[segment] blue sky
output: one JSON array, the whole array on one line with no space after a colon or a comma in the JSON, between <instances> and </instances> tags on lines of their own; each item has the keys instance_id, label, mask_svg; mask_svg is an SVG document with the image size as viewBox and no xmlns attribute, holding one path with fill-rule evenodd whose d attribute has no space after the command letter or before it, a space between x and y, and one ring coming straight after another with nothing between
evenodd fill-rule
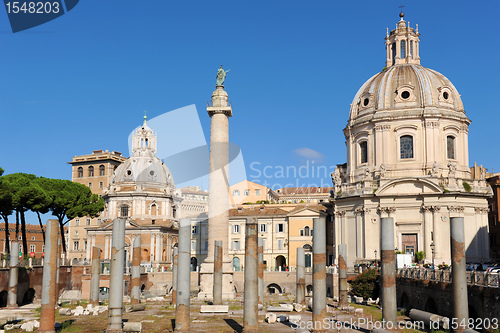
<instances>
[{"instance_id":1,"label":"blue sky","mask_svg":"<svg viewBox=\"0 0 500 333\"><path fill-rule=\"evenodd\" d=\"M188 105L195 104L207 142L209 137L210 121L205 105L214 89L216 70L222 64L230 70L225 85L233 106L233 116L230 120L230 140L241 147L248 178L282 186L319 184L330 185L329 172L301 177L296 184L293 174L281 179L279 167L291 170L305 165L330 167L347 161L342 129L346 126L350 104L357 90L365 81L384 67L386 26L393 30L399 18L399 1L176 1L86 0L81 2L72 11L53 21L29 30L12 34L5 10L0 9L0 107L1 113L0 146L0 165L7 173L26 172L48 177L69 179L72 174L69 162L74 155L88 154L97 149L116 150L128 154L128 134L140 124L145 110L151 118ZM497 20L490 13L500 12L500 1L414 1L406 4L404 17L413 27L419 23L421 64L445 74L460 91L468 117L472 120L469 133L470 164L477 162L496 172L500 171L497 134L499 109L497 104L500 48ZM267 166L274 178L268 179L258 175Z\"/></svg>"}]
</instances>

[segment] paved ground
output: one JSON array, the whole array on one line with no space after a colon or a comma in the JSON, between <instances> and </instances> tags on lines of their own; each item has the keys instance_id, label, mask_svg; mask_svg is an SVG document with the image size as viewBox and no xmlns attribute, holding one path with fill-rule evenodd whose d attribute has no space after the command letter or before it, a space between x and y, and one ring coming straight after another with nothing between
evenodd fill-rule
<instances>
[{"instance_id":1,"label":"paved ground","mask_svg":"<svg viewBox=\"0 0 500 333\"><path fill-rule=\"evenodd\" d=\"M226 332L230 333L242 331L243 317L243 298L238 298L237 300L229 303L229 313L225 315L200 313L200 306L205 303L192 299L191 314L191 332ZM147 307L145 311L123 314L124 321L137 322L142 322L144 332L172 332L176 310L166 302L147 302ZM335 311L329 314L331 328L327 331L337 332L339 327L341 332L369 332L368 322L377 322L381 317L381 310L374 306L369 306L354 305L363 308L363 316L357 317L344 311ZM63 323L62 332L102 332L106 329L107 321L107 311L96 316L66 316L62 317L56 314L56 322ZM32 319L40 316L37 308L41 304L33 304L17 309L0 309L0 325L10 320L15 319ZM264 321L266 311L259 311L259 332L265 333L270 332L294 332L297 326L289 322L269 324ZM301 316L300 325L305 328L310 328L312 316L311 311L281 313L283 315L292 314ZM277 305L281 303L291 303L291 299L286 296L273 295L265 298L266 305ZM401 330L401 332L419 332L415 330ZM79 305L75 303L70 305L65 305L73 308ZM21 332L21 330L12 330L11 332ZM406 319L401 316L399 319L403 321ZM86 303L81 303L85 307Z\"/></svg>"}]
</instances>

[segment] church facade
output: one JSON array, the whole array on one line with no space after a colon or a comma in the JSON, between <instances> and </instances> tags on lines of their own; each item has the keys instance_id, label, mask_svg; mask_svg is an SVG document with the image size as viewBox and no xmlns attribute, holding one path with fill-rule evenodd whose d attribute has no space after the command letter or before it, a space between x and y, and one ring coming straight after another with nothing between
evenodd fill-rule
<instances>
[{"instance_id":1,"label":"church facade","mask_svg":"<svg viewBox=\"0 0 500 333\"><path fill-rule=\"evenodd\" d=\"M492 193L485 180L485 170L472 177L469 166L468 135L469 119L466 115L459 92L446 77L438 72L421 66L419 54L420 35L417 28L411 28L401 13L397 27L386 34L386 67L363 84L353 99L347 125L344 130L347 150L347 163L338 166L331 177L335 186L332 201L335 215L334 244L347 244L347 260L349 265L359 261L380 259L380 218L393 217L395 225L395 243L398 250L407 253L425 252L425 262L431 262L434 257L436 263L450 263L450 217L465 217L466 253L468 261L486 260L489 256L488 221L488 198Z\"/></svg>"}]
</instances>

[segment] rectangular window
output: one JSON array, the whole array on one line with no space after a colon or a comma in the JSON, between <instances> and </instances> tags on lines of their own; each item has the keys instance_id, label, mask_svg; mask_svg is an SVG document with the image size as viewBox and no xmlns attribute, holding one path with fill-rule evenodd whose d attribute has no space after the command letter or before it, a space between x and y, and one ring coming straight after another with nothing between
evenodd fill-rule
<instances>
[{"instance_id":1,"label":"rectangular window","mask_svg":"<svg viewBox=\"0 0 500 333\"><path fill-rule=\"evenodd\" d=\"M244 196L249 196L250 194L250 190L246 189L245 191L244 189Z\"/></svg>"},{"instance_id":2,"label":"rectangular window","mask_svg":"<svg viewBox=\"0 0 500 333\"><path fill-rule=\"evenodd\" d=\"M363 141L362 143L361 141L359 145L360 149L360 163L362 164L367 163L367 156L368 158L367 149L367 141Z\"/></svg>"},{"instance_id":3,"label":"rectangular window","mask_svg":"<svg viewBox=\"0 0 500 333\"><path fill-rule=\"evenodd\" d=\"M74 241L73 244L73 250L75 251L79 251L79 241Z\"/></svg>"},{"instance_id":4,"label":"rectangular window","mask_svg":"<svg viewBox=\"0 0 500 333\"><path fill-rule=\"evenodd\" d=\"M236 224L232 226L232 233L240 233L240 225Z\"/></svg>"},{"instance_id":5,"label":"rectangular window","mask_svg":"<svg viewBox=\"0 0 500 333\"><path fill-rule=\"evenodd\" d=\"M400 158L402 159L406 159L413 158L413 137L409 135L404 135L406 136L401 136L400 141Z\"/></svg>"},{"instance_id":6,"label":"rectangular window","mask_svg":"<svg viewBox=\"0 0 500 333\"><path fill-rule=\"evenodd\" d=\"M204 251L208 251L208 240L204 242L204 246L203 249Z\"/></svg>"},{"instance_id":7,"label":"rectangular window","mask_svg":"<svg viewBox=\"0 0 500 333\"><path fill-rule=\"evenodd\" d=\"M282 239L278 239L278 250L283 250L284 248L284 240Z\"/></svg>"},{"instance_id":8,"label":"rectangular window","mask_svg":"<svg viewBox=\"0 0 500 333\"><path fill-rule=\"evenodd\" d=\"M36 245L35 244L31 244L30 247L30 252L36 252Z\"/></svg>"},{"instance_id":9,"label":"rectangular window","mask_svg":"<svg viewBox=\"0 0 500 333\"><path fill-rule=\"evenodd\" d=\"M92 188L92 183L89 183L88 186L91 190Z\"/></svg>"},{"instance_id":10,"label":"rectangular window","mask_svg":"<svg viewBox=\"0 0 500 333\"><path fill-rule=\"evenodd\" d=\"M191 251L196 251L196 240L192 240L191 243Z\"/></svg>"},{"instance_id":11,"label":"rectangular window","mask_svg":"<svg viewBox=\"0 0 500 333\"><path fill-rule=\"evenodd\" d=\"M121 213L121 217L127 217L129 214L128 209L130 208L127 206L122 206L120 211Z\"/></svg>"},{"instance_id":12,"label":"rectangular window","mask_svg":"<svg viewBox=\"0 0 500 333\"><path fill-rule=\"evenodd\" d=\"M103 182L100 182L99 185L100 189L103 189Z\"/></svg>"},{"instance_id":13,"label":"rectangular window","mask_svg":"<svg viewBox=\"0 0 500 333\"><path fill-rule=\"evenodd\" d=\"M240 195L240 191L238 190L233 190L232 194L233 192L233 196L239 196Z\"/></svg>"},{"instance_id":14,"label":"rectangular window","mask_svg":"<svg viewBox=\"0 0 500 333\"><path fill-rule=\"evenodd\" d=\"M285 231L284 224L282 223L280 223L276 225L276 231L277 233L281 233Z\"/></svg>"},{"instance_id":15,"label":"rectangular window","mask_svg":"<svg viewBox=\"0 0 500 333\"><path fill-rule=\"evenodd\" d=\"M260 189L256 189L255 191L255 195L258 196L262 195L261 194L261 190Z\"/></svg>"},{"instance_id":16,"label":"rectangular window","mask_svg":"<svg viewBox=\"0 0 500 333\"><path fill-rule=\"evenodd\" d=\"M304 236L304 230L302 229L300 229L300 236Z\"/></svg>"},{"instance_id":17,"label":"rectangular window","mask_svg":"<svg viewBox=\"0 0 500 333\"><path fill-rule=\"evenodd\" d=\"M77 229L75 232L75 236L78 237L79 232Z\"/></svg>"},{"instance_id":18,"label":"rectangular window","mask_svg":"<svg viewBox=\"0 0 500 333\"><path fill-rule=\"evenodd\" d=\"M85 240L84 243L84 250L87 250L88 244L87 240Z\"/></svg>"},{"instance_id":19,"label":"rectangular window","mask_svg":"<svg viewBox=\"0 0 500 333\"><path fill-rule=\"evenodd\" d=\"M405 40L401 40L400 47L400 59L405 59L406 57L406 42Z\"/></svg>"},{"instance_id":20,"label":"rectangular window","mask_svg":"<svg viewBox=\"0 0 500 333\"><path fill-rule=\"evenodd\" d=\"M86 225L90 225L91 223L91 219L86 219Z\"/></svg>"},{"instance_id":21,"label":"rectangular window","mask_svg":"<svg viewBox=\"0 0 500 333\"><path fill-rule=\"evenodd\" d=\"M236 251L240 250L240 241L238 240L233 240L232 243L232 247L231 247L233 251Z\"/></svg>"},{"instance_id":22,"label":"rectangular window","mask_svg":"<svg viewBox=\"0 0 500 333\"><path fill-rule=\"evenodd\" d=\"M75 222L75 226L79 226L79 224L80 220L78 219L76 219Z\"/></svg>"},{"instance_id":23,"label":"rectangular window","mask_svg":"<svg viewBox=\"0 0 500 333\"><path fill-rule=\"evenodd\" d=\"M447 158L450 159L455 159L455 138L452 136L447 136Z\"/></svg>"},{"instance_id":24,"label":"rectangular window","mask_svg":"<svg viewBox=\"0 0 500 333\"><path fill-rule=\"evenodd\" d=\"M98 218L97 221L97 222L99 226L102 222L101 218Z\"/></svg>"},{"instance_id":25,"label":"rectangular window","mask_svg":"<svg viewBox=\"0 0 500 333\"><path fill-rule=\"evenodd\" d=\"M267 224L265 223L261 224L259 224L259 232L263 233L267 232Z\"/></svg>"},{"instance_id":26,"label":"rectangular window","mask_svg":"<svg viewBox=\"0 0 500 333\"><path fill-rule=\"evenodd\" d=\"M196 226L192 226L192 234L198 234L198 227Z\"/></svg>"},{"instance_id":27,"label":"rectangular window","mask_svg":"<svg viewBox=\"0 0 500 333\"><path fill-rule=\"evenodd\" d=\"M262 246L264 252L266 249L266 240L264 237L262 240Z\"/></svg>"}]
</instances>

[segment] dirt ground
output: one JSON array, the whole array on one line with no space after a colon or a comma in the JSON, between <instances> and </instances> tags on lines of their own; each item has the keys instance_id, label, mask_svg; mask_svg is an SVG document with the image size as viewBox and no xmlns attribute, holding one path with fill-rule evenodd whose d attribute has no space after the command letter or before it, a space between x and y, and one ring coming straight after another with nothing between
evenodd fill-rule
<instances>
[{"instance_id":1,"label":"dirt ground","mask_svg":"<svg viewBox=\"0 0 500 333\"><path fill-rule=\"evenodd\" d=\"M240 295L235 301L228 302L229 308L229 314L208 314L200 313L200 306L205 303L192 298L191 303L191 332L222 332L226 333L242 332L243 318L243 299ZM167 298L162 302L146 302L147 306L145 311L127 313L123 313L123 321L142 322L143 332L173 332L173 326L175 322L175 310ZM338 332L335 323L341 332L367 332L368 327L367 322L381 320L381 310L377 307L371 306L353 305L358 308L363 308L363 315L357 317L351 313L337 310L328 314L332 328L327 331ZM107 324L107 311L96 316L92 315L84 316L59 316L56 310L56 323L63 324L58 332L78 332L101 333L105 331ZM278 322L271 324L265 322L265 311L259 311L259 332L265 333L270 332L294 332L297 326L289 322ZM275 313L279 315L288 315L292 314L301 316L300 322L304 329L307 325L312 323L312 313L307 310L299 313L295 312ZM293 299L287 296L273 295L265 298L265 305L277 305L281 303L292 303ZM83 302L64 304L63 307L75 308L78 304L86 308L87 303ZM36 306L31 306L31 318L39 316L39 310ZM27 309L21 309L23 314L17 317L21 319L27 315ZM413 329L405 329L400 332L420 332ZM17 328L8 332L25 332ZM398 317L399 320L404 321L405 317ZM8 319L4 318L2 324L6 323ZM8 318L16 318L14 314ZM4 310L0 310L1 315Z\"/></svg>"}]
</instances>

